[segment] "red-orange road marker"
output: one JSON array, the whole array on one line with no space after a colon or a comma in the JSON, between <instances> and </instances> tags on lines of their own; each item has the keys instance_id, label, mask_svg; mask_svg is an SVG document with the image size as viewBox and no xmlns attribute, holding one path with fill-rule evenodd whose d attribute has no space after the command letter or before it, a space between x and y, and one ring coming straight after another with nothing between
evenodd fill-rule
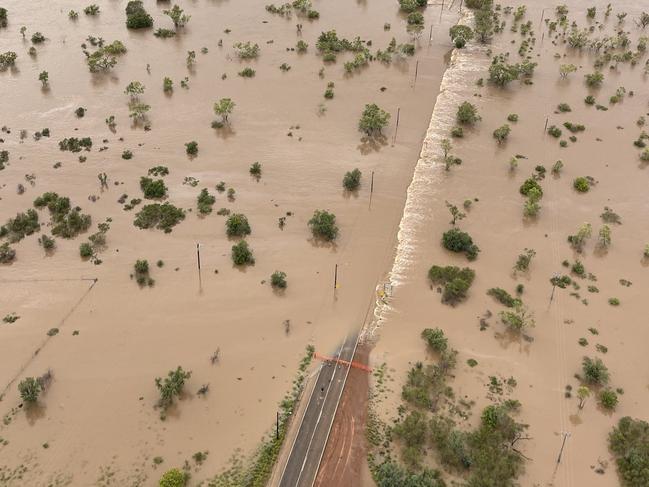
<instances>
[{"instance_id":1,"label":"red-orange road marker","mask_svg":"<svg viewBox=\"0 0 649 487\"><path fill-rule=\"evenodd\" d=\"M368 372L372 372L372 368L366 365L356 362L351 362L344 360L322 355L314 351L314 357L328 362L339 364L348 365L355 368Z\"/></svg>"}]
</instances>

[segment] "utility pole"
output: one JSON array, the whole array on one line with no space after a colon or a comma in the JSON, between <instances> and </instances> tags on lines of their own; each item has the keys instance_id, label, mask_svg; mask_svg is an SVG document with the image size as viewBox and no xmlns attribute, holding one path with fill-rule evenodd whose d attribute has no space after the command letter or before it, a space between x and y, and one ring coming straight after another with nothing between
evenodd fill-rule
<instances>
[{"instance_id":1,"label":"utility pole","mask_svg":"<svg viewBox=\"0 0 649 487\"><path fill-rule=\"evenodd\" d=\"M418 74L418 70L419 60L416 61L416 66L414 79L413 84L413 90L415 86Z\"/></svg>"},{"instance_id":2,"label":"utility pole","mask_svg":"<svg viewBox=\"0 0 649 487\"><path fill-rule=\"evenodd\" d=\"M371 194L373 193L374 181L374 171L372 171L371 176L371 189L370 187Z\"/></svg>"},{"instance_id":3,"label":"utility pole","mask_svg":"<svg viewBox=\"0 0 649 487\"><path fill-rule=\"evenodd\" d=\"M395 131L393 139L393 145L396 141L400 118L400 107L398 107L397 115L396 120L396 124Z\"/></svg>"},{"instance_id":4,"label":"utility pole","mask_svg":"<svg viewBox=\"0 0 649 487\"><path fill-rule=\"evenodd\" d=\"M337 282L338 268L338 264L335 265L334 282L334 292L336 291L337 287Z\"/></svg>"},{"instance_id":5,"label":"utility pole","mask_svg":"<svg viewBox=\"0 0 649 487\"><path fill-rule=\"evenodd\" d=\"M544 133L546 133L547 129L547 127L549 119L547 116L546 119L544 129Z\"/></svg>"},{"instance_id":6,"label":"utility pole","mask_svg":"<svg viewBox=\"0 0 649 487\"><path fill-rule=\"evenodd\" d=\"M567 438L571 435L570 434L569 432L563 432L562 435L563 435L563 439L562 444L557 460L557 464L559 464L561 460L563 451L566 443Z\"/></svg>"}]
</instances>

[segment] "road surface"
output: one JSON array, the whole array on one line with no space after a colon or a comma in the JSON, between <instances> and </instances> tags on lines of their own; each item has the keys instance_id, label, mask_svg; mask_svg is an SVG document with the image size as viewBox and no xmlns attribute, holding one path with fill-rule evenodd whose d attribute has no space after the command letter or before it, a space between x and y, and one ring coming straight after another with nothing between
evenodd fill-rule
<instances>
[{"instance_id":1,"label":"road surface","mask_svg":"<svg viewBox=\"0 0 649 487\"><path fill-rule=\"evenodd\" d=\"M311 395L298 432L292 447L284 470L280 480L279 487L311 487L314 483L332 424L350 365L333 364L329 362L324 362L319 371L315 386ZM349 363L353 358L358 337L357 333L350 333L334 356Z\"/></svg>"}]
</instances>

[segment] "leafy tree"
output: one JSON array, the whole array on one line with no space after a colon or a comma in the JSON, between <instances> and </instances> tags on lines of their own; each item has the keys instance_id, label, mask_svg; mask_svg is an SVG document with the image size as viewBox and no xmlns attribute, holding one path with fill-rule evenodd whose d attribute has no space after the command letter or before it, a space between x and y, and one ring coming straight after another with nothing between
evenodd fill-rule
<instances>
[{"instance_id":1,"label":"leafy tree","mask_svg":"<svg viewBox=\"0 0 649 487\"><path fill-rule=\"evenodd\" d=\"M624 487L643 487L649 484L649 423L626 416L619 420L618 424L609 435L608 440L609 449L614 455L620 479Z\"/></svg>"},{"instance_id":2,"label":"leafy tree","mask_svg":"<svg viewBox=\"0 0 649 487\"><path fill-rule=\"evenodd\" d=\"M592 359L588 357L584 357L582 362L583 380L588 384L596 386L602 386L607 384L609 380L609 373L607 368L599 358Z\"/></svg>"},{"instance_id":3,"label":"leafy tree","mask_svg":"<svg viewBox=\"0 0 649 487\"><path fill-rule=\"evenodd\" d=\"M578 388L577 392L577 396L579 400L578 408L583 409L586 400L590 395L590 390L587 386L583 385Z\"/></svg>"},{"instance_id":4,"label":"leafy tree","mask_svg":"<svg viewBox=\"0 0 649 487\"><path fill-rule=\"evenodd\" d=\"M461 211L456 205L450 204L447 200L445 203L447 208L449 211L452 217L450 224L455 225L458 220L461 220L465 218L466 214Z\"/></svg>"},{"instance_id":5,"label":"leafy tree","mask_svg":"<svg viewBox=\"0 0 649 487\"><path fill-rule=\"evenodd\" d=\"M649 24L649 13L645 12L642 12L638 21L638 25L643 29L647 27Z\"/></svg>"},{"instance_id":6,"label":"leafy tree","mask_svg":"<svg viewBox=\"0 0 649 487\"><path fill-rule=\"evenodd\" d=\"M582 251L587 239L591 238L592 232L592 227L590 223L583 223L580 227L575 235L569 235L568 240L574 249L578 252Z\"/></svg>"},{"instance_id":7,"label":"leafy tree","mask_svg":"<svg viewBox=\"0 0 649 487\"><path fill-rule=\"evenodd\" d=\"M607 225L603 225L599 231L598 238L598 246L602 249L608 249L611 244L611 228Z\"/></svg>"},{"instance_id":8,"label":"leafy tree","mask_svg":"<svg viewBox=\"0 0 649 487\"><path fill-rule=\"evenodd\" d=\"M380 135L382 130L388 123L390 118L390 114L381 109L375 104L367 104L363 112L359 122L359 130L370 136Z\"/></svg>"},{"instance_id":9,"label":"leafy tree","mask_svg":"<svg viewBox=\"0 0 649 487\"><path fill-rule=\"evenodd\" d=\"M233 111L236 104L229 98L222 98L214 104L214 110L215 114L221 117L221 123L228 123L228 117Z\"/></svg>"},{"instance_id":10,"label":"leafy tree","mask_svg":"<svg viewBox=\"0 0 649 487\"><path fill-rule=\"evenodd\" d=\"M503 56L495 56L493 59L489 69L489 80L498 86L502 87L519 78L520 74L519 65L506 63Z\"/></svg>"},{"instance_id":11,"label":"leafy tree","mask_svg":"<svg viewBox=\"0 0 649 487\"><path fill-rule=\"evenodd\" d=\"M449 35L454 44L458 47L463 47L467 41L472 40L474 36L474 32L469 26L457 24L453 26L449 29ZM457 45L459 39L461 39L460 43L463 44L460 46Z\"/></svg>"},{"instance_id":12,"label":"leafy tree","mask_svg":"<svg viewBox=\"0 0 649 487\"><path fill-rule=\"evenodd\" d=\"M226 232L229 237L243 237L247 235L251 234L251 228L247 218L244 214L236 213L230 216L226 221Z\"/></svg>"},{"instance_id":13,"label":"leafy tree","mask_svg":"<svg viewBox=\"0 0 649 487\"><path fill-rule=\"evenodd\" d=\"M212 207L217 199L208 192L207 188L202 188L201 192L197 198L197 207L200 214L205 215L212 213Z\"/></svg>"},{"instance_id":14,"label":"leafy tree","mask_svg":"<svg viewBox=\"0 0 649 487\"><path fill-rule=\"evenodd\" d=\"M148 28L153 26L153 20L152 18L145 9L141 0L132 0L128 2L125 10L127 19L126 24L127 28L134 29Z\"/></svg>"},{"instance_id":15,"label":"leafy tree","mask_svg":"<svg viewBox=\"0 0 649 487\"><path fill-rule=\"evenodd\" d=\"M279 289L285 289L287 286L286 273L281 271L275 271L271 276L271 287Z\"/></svg>"},{"instance_id":16,"label":"leafy tree","mask_svg":"<svg viewBox=\"0 0 649 487\"><path fill-rule=\"evenodd\" d=\"M339 231L338 227L336 224L336 218L334 214L326 211L327 210L316 210L308 223L314 237L320 239L327 241L332 241L336 239Z\"/></svg>"},{"instance_id":17,"label":"leafy tree","mask_svg":"<svg viewBox=\"0 0 649 487\"><path fill-rule=\"evenodd\" d=\"M344 188L348 191L354 191L358 189L360 185L361 175L361 171L356 167L352 172L346 172L343 178L342 184Z\"/></svg>"},{"instance_id":18,"label":"leafy tree","mask_svg":"<svg viewBox=\"0 0 649 487\"><path fill-rule=\"evenodd\" d=\"M18 389L22 400L28 404L32 404L36 403L42 390L41 385L38 380L32 377L27 377L18 384Z\"/></svg>"},{"instance_id":19,"label":"leafy tree","mask_svg":"<svg viewBox=\"0 0 649 487\"><path fill-rule=\"evenodd\" d=\"M185 144L186 149L186 153L191 156L194 156L198 154L198 143L195 141L191 141Z\"/></svg>"},{"instance_id":20,"label":"leafy tree","mask_svg":"<svg viewBox=\"0 0 649 487\"><path fill-rule=\"evenodd\" d=\"M183 9L178 6L175 3L171 9L163 10L164 14L170 17L173 22L176 29L184 27L190 20L191 16L185 14Z\"/></svg>"},{"instance_id":21,"label":"leafy tree","mask_svg":"<svg viewBox=\"0 0 649 487\"><path fill-rule=\"evenodd\" d=\"M472 239L469 234L456 228L452 228L443 234L442 241L444 248L453 252L459 253L461 252L466 254L469 260L475 260L479 252L479 248L474 244Z\"/></svg>"},{"instance_id":22,"label":"leafy tree","mask_svg":"<svg viewBox=\"0 0 649 487\"><path fill-rule=\"evenodd\" d=\"M49 82L49 75L47 71L42 71L39 75L38 79L41 81L42 85L43 88L47 87Z\"/></svg>"},{"instance_id":23,"label":"leafy tree","mask_svg":"<svg viewBox=\"0 0 649 487\"><path fill-rule=\"evenodd\" d=\"M245 240L242 240L236 244L232 246L232 259L234 264L238 266L251 264L249 265L255 264L255 260L252 252Z\"/></svg>"},{"instance_id":24,"label":"leafy tree","mask_svg":"<svg viewBox=\"0 0 649 487\"><path fill-rule=\"evenodd\" d=\"M577 67L573 64L561 64L559 68L559 73L562 78L566 78L569 74L574 72L577 71Z\"/></svg>"},{"instance_id":25,"label":"leafy tree","mask_svg":"<svg viewBox=\"0 0 649 487\"><path fill-rule=\"evenodd\" d=\"M485 43L491 38L494 32L494 18L490 3L485 2L484 6L475 12L474 17L474 30L480 42Z\"/></svg>"},{"instance_id":26,"label":"leafy tree","mask_svg":"<svg viewBox=\"0 0 649 487\"><path fill-rule=\"evenodd\" d=\"M185 487L189 478L187 473L177 468L172 469L167 471L162 477L159 482L159 487Z\"/></svg>"},{"instance_id":27,"label":"leafy tree","mask_svg":"<svg viewBox=\"0 0 649 487\"><path fill-rule=\"evenodd\" d=\"M165 93L169 93L173 91L173 82L171 78L167 77L166 76L163 80L163 90Z\"/></svg>"},{"instance_id":28,"label":"leafy tree","mask_svg":"<svg viewBox=\"0 0 649 487\"><path fill-rule=\"evenodd\" d=\"M467 101L464 101L458 108L456 116L457 122L461 124L472 125L481 119L477 113L477 109L474 105Z\"/></svg>"},{"instance_id":29,"label":"leafy tree","mask_svg":"<svg viewBox=\"0 0 649 487\"><path fill-rule=\"evenodd\" d=\"M181 394L184 387L185 381L191 377L191 371L184 371L179 365L177 369L169 371L167 375L164 379L159 377L155 379L155 384L159 391L160 397L158 404L161 408L166 409L173 404L174 399Z\"/></svg>"},{"instance_id":30,"label":"leafy tree","mask_svg":"<svg viewBox=\"0 0 649 487\"><path fill-rule=\"evenodd\" d=\"M401 467L395 462L391 460L387 460L376 467L371 471L378 487L446 487L446 484L442 478L440 472L436 470L432 470L424 467L420 471L412 472Z\"/></svg>"},{"instance_id":31,"label":"leafy tree","mask_svg":"<svg viewBox=\"0 0 649 487\"><path fill-rule=\"evenodd\" d=\"M501 321L512 331L520 333L525 329L530 327L534 327L535 323L533 316L525 306L519 301L514 307L513 310L505 310L500 312Z\"/></svg>"},{"instance_id":32,"label":"leafy tree","mask_svg":"<svg viewBox=\"0 0 649 487\"><path fill-rule=\"evenodd\" d=\"M3 28L7 26L8 20L8 12L6 8L2 7L0 7L0 28Z\"/></svg>"}]
</instances>

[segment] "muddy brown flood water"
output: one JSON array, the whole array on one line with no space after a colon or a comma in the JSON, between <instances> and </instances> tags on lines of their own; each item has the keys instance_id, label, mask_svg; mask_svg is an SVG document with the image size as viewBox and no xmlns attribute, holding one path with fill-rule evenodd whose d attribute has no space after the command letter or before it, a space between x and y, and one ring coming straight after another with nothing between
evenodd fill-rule
<instances>
[{"instance_id":1,"label":"muddy brown flood water","mask_svg":"<svg viewBox=\"0 0 649 487\"><path fill-rule=\"evenodd\" d=\"M360 327L373 303L375 286L391 266L396 230L450 47L447 31L458 13L432 6L425 12L426 28L415 55L386 66L376 61L352 76L344 73L343 64L352 54L342 54L336 63L324 64L314 45L321 31L335 29L340 37L372 39L372 50L386 47L392 37L408 43L404 17L392 1L313 2L321 17L313 22L294 16L291 20L267 13L264 1L235 2L210 0L180 2L192 20L174 39L157 39L151 30L132 31L125 29L124 1L97 1L101 14L87 17L78 3L5 0L10 22L0 32L0 50L17 52L16 68L0 72L0 124L9 127L0 149L10 151L9 164L0 173L0 223L31 207L34 199L48 190L67 196L93 218L93 227L75 239L56 238L56 250L48 256L38 244L39 234L51 234L48 211L40 211L41 231L15 244L16 262L0 266L0 315L18 314L16 322L0 325L0 387L7 387L0 408L7 421L0 427L0 465L5 485L156 485L162 471L181 464L197 451L210 451L201 467L192 466L193 482L215 475L236 452L247 456L272 425L279 400L289 390L307 343L325 352L334 349L348 330ZM168 202L193 211L170 233L135 228L132 220L143 204L128 212L117 201L122 194L142 199L139 178L155 165L167 166ZM257 264L241 270L232 266L221 206L247 215L253 229L248 239ZM109 73L89 74L80 45L91 35L123 42L128 50ZM166 421L160 421L154 379L179 365L193 372L184 396L170 410ZM392 115L384 146L363 144L356 125L365 104L375 102ZM334 247L315 244L306 223L316 208L335 212L341 233ZM18 380L42 374L51 368L54 381L29 415L19 409ZM140 100L150 105L150 132L130 125L125 85L137 79L147 87ZM101 266L79 259L79 246L107 217L111 219ZM212 130L213 102L227 96L236 102L230 130ZM59 151L58 141L70 137L92 137L94 146L83 163L72 153ZM137 259L149 259L154 287L141 289L129 276ZM249 62L237 60L232 44L247 41L260 44L260 58ZM358 195L343 194L342 174L357 167L364 173ZM213 214L198 217L195 198L203 187L217 196ZM162 12L168 3L145 1L157 27L173 28ZM267 282L276 269L288 273L288 289L277 296ZM220 180L237 191L234 203L213 189ZM31 35L38 30L47 37L30 57ZM257 160L264 170L258 183L247 170ZM187 158L184 143L198 141L199 155ZM300 38L310 44L305 55L290 50ZM326 101L322 96L329 81L335 82L335 98ZM173 94L164 94L161 81L168 76L174 81ZM188 70L184 61L189 50L196 51L196 65ZM48 126L52 137L34 141L33 133ZM202 274L197 275L195 244L201 244ZM236 76L247 65L257 70L253 79ZM334 296L332 282L335 263L339 266L339 288ZM37 76L46 69L50 87L43 90ZM97 174L108 174L108 189L101 190ZM115 134L104 122L112 114L117 121ZM206 397L195 395L202 384L210 384ZM210 356L219 348L220 362L212 366ZM78 106L88 109L83 119L73 114ZM67 19L71 8L80 12L77 21ZM279 230L278 219L288 214L285 229ZM374 171L374 192L370 203L370 174ZM401 109L398 132L394 143L397 109ZM133 159L121 159L123 150L132 150ZM157 469L151 459L160 456L165 460ZM187 177L198 180L196 187L184 183ZM278 68L283 62L292 66L287 73ZM59 328L58 335L47 338L51 328ZM428 42L430 23L434 25L432 42ZM35 175L33 186L24 176ZM187 76L189 89L180 87Z\"/></svg>"},{"instance_id":2,"label":"muddy brown flood water","mask_svg":"<svg viewBox=\"0 0 649 487\"><path fill-rule=\"evenodd\" d=\"M620 486L607 442L608 433L623 415L648 420L649 364L646 359L648 275L643 250L649 239L647 187L648 173L633 142L641 131L635 122L648 111L647 75L643 73L644 55L636 67L621 63L618 69L603 68L605 79L601 89L587 89L583 74L593 72L594 55L567 49L563 43L552 44L540 16L554 18L554 7L541 2L528 2L525 20L531 20L537 41L532 60L539 63L530 86L515 82L505 89L475 86L479 77L487 79L491 48L494 55L507 50L515 63L521 34L510 34L511 14L504 34L486 46L475 45L456 53L444 80L408 197L400 229L396 261L390 277L394 295L377 313L378 321L372 333L378 342L370 360L375 367L385 362L394 381L375 409L387 421L395 417L407 371L419 360L433 360L419 334L425 328L441 328L459 354L452 382L456 398L476 402L472 415L462 426L476 425L481 408L492 402L486 398L490 377L515 378L517 384L507 397L521 401L520 421L529 425L529 439L518 444L529 460L520 486ZM611 372L611 385L624 391L614 412L603 410L594 396L579 410L575 392L580 384L573 376L580 371L583 356L600 357ZM507 333L497 314L503 308L485 291L498 286L513 293L517 283L525 285L522 298L534 314L537 325L527 332L528 340ZM453 307L440 303L440 296L426 277L432 264L468 266L477 272L467 300ZM466 199L475 200L458 226L469 233L482 251L475 262L444 250L440 244L442 233L450 227L445 200L460 206ZM449 135L459 103L467 100L476 105L482 119L460 139L452 139L453 153L464 161L446 173L439 141ZM520 184L534 173L537 164L547 167L539 216L532 220L523 218L523 198L519 193ZM551 276L571 273L561 265L564 260L580 260L597 282L578 279L580 290L557 288L551 303ZM629 12L622 29L630 32L634 47L641 32L631 19L638 17L643 5L629 1L616 3L603 33L612 32L617 11ZM611 224L613 242L607 253L596 249L597 232L603 225L600 215L607 205L622 217L622 225ZM563 129L563 140L571 134L562 126L567 120L587 127L565 148L544 131L545 119ZM594 234L582 254L574 253L566 240L583 222L591 222ZM580 26L586 25L586 8L595 3L600 21L607 2L565 2ZM513 278L512 266L525 247L537 251L528 274ZM491 135L512 112L519 115L519 122L510 122L511 136L499 146ZM588 175L597 182L586 194L573 190L574 178ZM579 69L566 79L559 78L559 64L574 63ZM609 98L623 85L627 94L622 103L608 105ZM590 93L609 111L597 110L582 101ZM557 159L565 164L559 177L549 171ZM437 466L432 447L424 458L427 465ZM516 171L510 172L509 159L521 154ZM556 112L560 101L573 107L570 113ZM564 434L568 435L560 465L556 465ZM619 298L620 306L610 306L608 299ZM572 386L572 398L566 397L566 386ZM469 358L478 362L474 368L466 364ZM580 337L587 340L585 347L578 344Z\"/></svg>"}]
</instances>

